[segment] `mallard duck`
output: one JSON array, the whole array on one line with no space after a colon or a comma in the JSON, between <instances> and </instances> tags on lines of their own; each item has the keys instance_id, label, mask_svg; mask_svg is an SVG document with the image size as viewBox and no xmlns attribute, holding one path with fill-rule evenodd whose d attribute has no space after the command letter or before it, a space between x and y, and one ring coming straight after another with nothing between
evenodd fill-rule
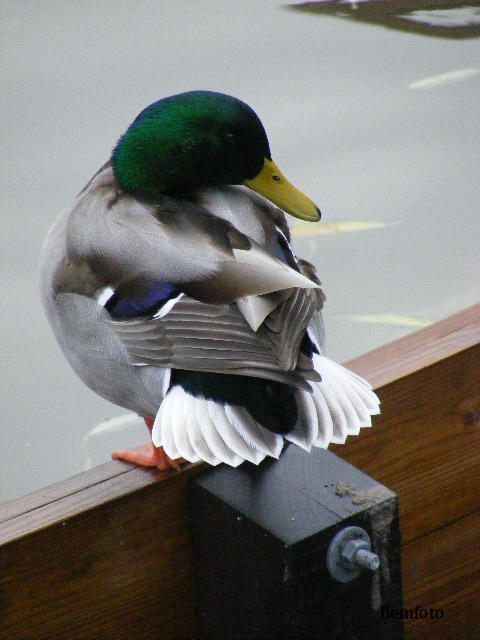
<instances>
[{"instance_id":1,"label":"mallard duck","mask_svg":"<svg viewBox=\"0 0 480 640\"><path fill-rule=\"evenodd\" d=\"M54 223L45 242L40 261L42 299L57 341L77 375L97 394L144 417L152 442L135 450L113 452L112 457L162 469L178 466L178 461L204 461L236 466L245 461L257 464L268 455L278 459L286 440L308 451L312 446L327 447L330 442L343 443L348 436L371 424L371 415L378 413L378 399L365 380L323 356L324 336L321 312L324 298L314 267L293 254L284 212L312 223L320 219L319 208L289 182L272 160L267 136L259 118L249 106L234 97L210 91L191 91L159 100L142 110L118 141L110 157Z\"/></svg>"}]
</instances>

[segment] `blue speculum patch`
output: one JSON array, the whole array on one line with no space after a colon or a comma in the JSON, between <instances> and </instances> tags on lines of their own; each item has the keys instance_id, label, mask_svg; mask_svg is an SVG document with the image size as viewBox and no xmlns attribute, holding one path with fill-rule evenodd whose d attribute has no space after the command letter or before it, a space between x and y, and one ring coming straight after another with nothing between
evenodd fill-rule
<instances>
[{"instance_id":1,"label":"blue speculum patch","mask_svg":"<svg viewBox=\"0 0 480 640\"><path fill-rule=\"evenodd\" d=\"M156 312L170 299L177 296L179 292L172 284L165 282L155 282L148 286L141 295L135 295L130 292L131 287L125 288L119 287L106 304L105 307L114 318L119 319L125 319L145 315L149 315Z\"/></svg>"}]
</instances>

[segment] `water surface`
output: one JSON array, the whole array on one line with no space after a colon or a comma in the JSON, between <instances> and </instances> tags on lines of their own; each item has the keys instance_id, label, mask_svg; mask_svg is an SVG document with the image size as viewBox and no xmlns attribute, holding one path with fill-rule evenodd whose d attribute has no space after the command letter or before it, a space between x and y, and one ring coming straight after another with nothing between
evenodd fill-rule
<instances>
[{"instance_id":1,"label":"water surface","mask_svg":"<svg viewBox=\"0 0 480 640\"><path fill-rule=\"evenodd\" d=\"M478 158L480 131L478 119L480 54L478 40L434 38L334 17L287 9L277 1L221 0L182 2L84 0L80 3L19 1L2 4L0 20L4 47L2 70L2 214L3 367L0 500L14 497L81 471L87 463L107 461L110 450L145 440L143 426L117 421L117 429L102 428L81 446L86 434L105 418L124 415L125 411L98 398L76 378L57 347L40 307L36 279L36 263L42 240L58 212L65 207L107 157L118 136L143 107L165 95L200 87L234 94L253 106L268 129L273 156L285 174L321 206L327 233L297 232L296 251L316 264L327 295L326 316L329 355L339 360L350 358L478 301L480 168Z\"/></svg>"}]
</instances>

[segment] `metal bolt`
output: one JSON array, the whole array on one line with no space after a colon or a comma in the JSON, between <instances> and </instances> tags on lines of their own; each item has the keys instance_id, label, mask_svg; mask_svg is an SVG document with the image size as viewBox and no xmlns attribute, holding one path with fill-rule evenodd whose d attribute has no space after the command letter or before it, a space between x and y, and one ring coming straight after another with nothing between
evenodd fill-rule
<instances>
[{"instance_id":1,"label":"metal bolt","mask_svg":"<svg viewBox=\"0 0 480 640\"><path fill-rule=\"evenodd\" d=\"M370 551L370 541L365 539L364 537L357 537L359 538L350 539L340 550L340 556L344 561L348 568L354 569L360 567L372 570L378 569L380 562L379 557L374 553Z\"/></svg>"},{"instance_id":2,"label":"metal bolt","mask_svg":"<svg viewBox=\"0 0 480 640\"><path fill-rule=\"evenodd\" d=\"M355 555L355 564L372 571L376 571L380 565L380 559L378 555L371 551L366 549L359 549Z\"/></svg>"},{"instance_id":3,"label":"metal bolt","mask_svg":"<svg viewBox=\"0 0 480 640\"><path fill-rule=\"evenodd\" d=\"M341 582L348 582L354 579L359 575L362 568L375 571L379 568L380 562L378 555L371 551L371 545L369 537L366 531L360 527L352 526L344 528L335 535L330 544L327 554L327 567L331 575L337 580Z\"/></svg>"}]
</instances>

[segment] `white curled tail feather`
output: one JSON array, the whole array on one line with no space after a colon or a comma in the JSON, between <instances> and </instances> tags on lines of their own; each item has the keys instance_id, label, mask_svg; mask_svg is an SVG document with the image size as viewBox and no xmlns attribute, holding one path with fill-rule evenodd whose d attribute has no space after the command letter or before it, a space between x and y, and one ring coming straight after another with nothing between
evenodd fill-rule
<instances>
[{"instance_id":1,"label":"white curled tail feather","mask_svg":"<svg viewBox=\"0 0 480 640\"><path fill-rule=\"evenodd\" d=\"M278 459L283 448L284 437L266 429L256 422L244 407L220 404L212 400L192 396L176 385L166 395L157 414L152 431L152 441L157 446L162 445L168 455L172 458L182 457L191 462L203 460L214 466L222 462L235 467L246 460L258 465L267 455ZM295 396L298 412L297 423L292 431L285 435L285 439L307 451L313 446L327 448L331 442L343 444L349 435L357 435L362 427L371 427L371 415L379 414L379 400L368 383L356 374L323 356L313 354L314 366L323 379L319 382L310 382L312 392L296 390Z\"/></svg>"}]
</instances>

